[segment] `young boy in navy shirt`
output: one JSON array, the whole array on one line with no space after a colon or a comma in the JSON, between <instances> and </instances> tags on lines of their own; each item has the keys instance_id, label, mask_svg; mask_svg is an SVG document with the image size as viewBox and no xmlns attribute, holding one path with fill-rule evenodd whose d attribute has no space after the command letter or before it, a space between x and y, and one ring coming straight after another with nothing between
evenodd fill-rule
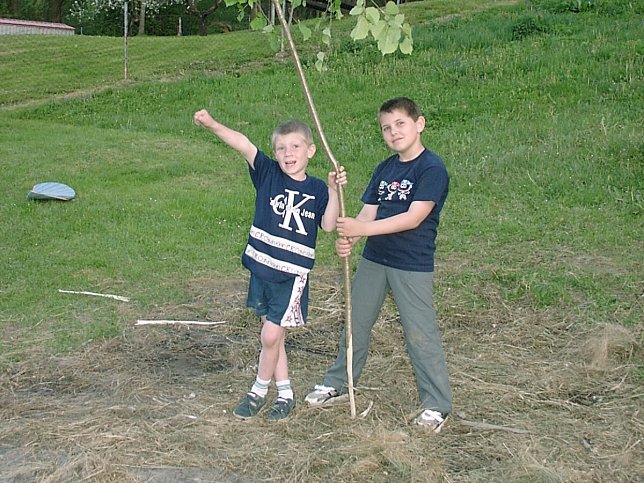
<instances>
[{"instance_id":1,"label":"young boy in navy shirt","mask_svg":"<svg viewBox=\"0 0 644 483\"><path fill-rule=\"evenodd\" d=\"M337 230L340 237L336 242L336 252L341 257L348 257L353 245L363 236L368 237L352 284L353 379L357 383L367 358L371 331L387 294L391 289L398 309L423 411L413 422L439 433L452 407L451 392L445 358L435 314L432 295L435 243L440 213L448 194L449 178L445 165L439 156L424 147L421 140L425 119L416 103L406 97L390 99L381 106L378 117L382 134L386 143L395 153L377 166L362 197L363 207L355 218L338 218ZM327 371L322 385L318 385L305 399L311 406L319 405L346 392L347 378L345 332L340 338L338 358Z\"/></svg>"},{"instance_id":2,"label":"young boy in navy shirt","mask_svg":"<svg viewBox=\"0 0 644 483\"><path fill-rule=\"evenodd\" d=\"M285 121L275 128L272 135L272 145L276 161L261 151L244 135L214 120L206 109L194 113L194 123L208 129L229 146L240 153L247 162L251 179L256 191L255 212L247 244L242 257L242 263L250 272L247 305L255 310L262 323L260 351L257 378L249 391L232 412L235 416L244 419L256 416L266 403L266 398L271 380L275 379L278 395L267 413L267 419L275 421L287 419L295 406L295 398L289 381L285 337L286 328L301 326L306 322L308 303L308 274L314 263L318 226L328 232L335 230L339 209L336 184L347 184L343 168L339 174L331 171L328 176L328 186L321 180L306 174L309 160L315 155L316 149L310 127L299 121Z\"/></svg>"}]
</instances>

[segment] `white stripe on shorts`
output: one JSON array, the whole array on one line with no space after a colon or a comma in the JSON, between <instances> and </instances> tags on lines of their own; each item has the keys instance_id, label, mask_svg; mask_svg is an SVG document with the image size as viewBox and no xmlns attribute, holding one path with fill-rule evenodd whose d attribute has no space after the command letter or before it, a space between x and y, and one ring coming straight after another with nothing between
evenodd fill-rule
<instances>
[{"instance_id":1,"label":"white stripe on shorts","mask_svg":"<svg viewBox=\"0 0 644 483\"><path fill-rule=\"evenodd\" d=\"M303 326L305 323L301 308L301 298L307 282L307 274L296 277L294 281L289 304L280 323L280 327L296 327Z\"/></svg>"}]
</instances>

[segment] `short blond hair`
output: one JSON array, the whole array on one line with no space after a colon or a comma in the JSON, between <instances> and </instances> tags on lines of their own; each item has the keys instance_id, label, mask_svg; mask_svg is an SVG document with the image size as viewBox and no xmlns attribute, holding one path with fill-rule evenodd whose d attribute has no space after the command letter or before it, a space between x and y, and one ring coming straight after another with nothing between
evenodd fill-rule
<instances>
[{"instance_id":1,"label":"short blond hair","mask_svg":"<svg viewBox=\"0 0 644 483\"><path fill-rule=\"evenodd\" d=\"M279 136L295 133L301 134L309 145L314 143L312 131L306 123L298 120L288 120L279 124L273 131L271 139L272 146L274 147L276 139Z\"/></svg>"}]
</instances>

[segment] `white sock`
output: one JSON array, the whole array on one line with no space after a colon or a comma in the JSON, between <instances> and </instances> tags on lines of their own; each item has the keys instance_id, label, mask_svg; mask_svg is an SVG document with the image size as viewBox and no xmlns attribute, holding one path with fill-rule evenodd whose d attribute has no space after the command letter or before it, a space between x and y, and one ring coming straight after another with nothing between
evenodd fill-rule
<instances>
[{"instance_id":1,"label":"white sock","mask_svg":"<svg viewBox=\"0 0 644 483\"><path fill-rule=\"evenodd\" d=\"M250 391L258 395L259 396L264 397L267 395L270 382L270 379L265 381L265 380L260 379L258 375Z\"/></svg>"},{"instance_id":2,"label":"white sock","mask_svg":"<svg viewBox=\"0 0 644 483\"><path fill-rule=\"evenodd\" d=\"M290 380L287 380L281 381L276 381L276 384L278 392L278 397L285 399L294 399L294 394L290 384Z\"/></svg>"}]
</instances>

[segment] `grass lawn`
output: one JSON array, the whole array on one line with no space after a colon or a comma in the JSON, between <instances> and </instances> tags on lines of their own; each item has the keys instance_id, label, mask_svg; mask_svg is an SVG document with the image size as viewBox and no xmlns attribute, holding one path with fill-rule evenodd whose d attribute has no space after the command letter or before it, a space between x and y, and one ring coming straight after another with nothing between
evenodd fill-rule
<instances>
[{"instance_id":1,"label":"grass lawn","mask_svg":"<svg viewBox=\"0 0 644 483\"><path fill-rule=\"evenodd\" d=\"M334 44L325 73L314 70L315 42L301 46L307 78L333 152L348 171L347 212L355 214L374 166L388 155L376 122L377 107L390 96L407 95L421 104L427 117L425 144L444 158L451 176L450 192L439 229L435 295L458 407L452 430L439 440L416 435L403 421L417 408L415 388L392 303L388 302L374 333L372 356L361 382L360 405L375 401L371 414L357 422L347 419L345 408L315 412L302 406L289 426L256 428L230 421L229 411L254 376L257 352L257 322L244 308L247 273L239 262L252 218L254 194L243 159L191 122L192 114L202 107L268 152L273 125L286 118L311 120L294 66L287 55L274 55L261 33L241 32L202 37L129 39L129 80L123 80L122 38L8 36L0 44L0 164L3 193L0 205L0 380L0 464L16 460L2 476L53 481L147 481L154 468L198 468L201 474L167 473L177 481L196 476L224 481L233 474L264 481L515 481L627 481L641 470L641 360L644 232L643 63L642 7L633 1L419 1L402 6L414 28L414 54L383 57L371 43L347 41L352 18L334 23ZM320 234L317 263L313 274L311 327L290 336L289 357L299 397L317 382L334 356L342 313L341 263L333 253L334 234ZM71 202L28 202L25 197L34 183L59 180L77 190ZM226 321L220 328L133 328L137 318ZM330 167L320 146L309 173L324 178ZM130 302L60 293L60 289L124 295ZM283 444L295 463L286 465L276 448ZM246 458L249 446L264 458ZM47 463L27 469L31 457ZM483 423L502 427L485 431ZM76 408L76 419L63 408Z\"/></svg>"}]
</instances>

